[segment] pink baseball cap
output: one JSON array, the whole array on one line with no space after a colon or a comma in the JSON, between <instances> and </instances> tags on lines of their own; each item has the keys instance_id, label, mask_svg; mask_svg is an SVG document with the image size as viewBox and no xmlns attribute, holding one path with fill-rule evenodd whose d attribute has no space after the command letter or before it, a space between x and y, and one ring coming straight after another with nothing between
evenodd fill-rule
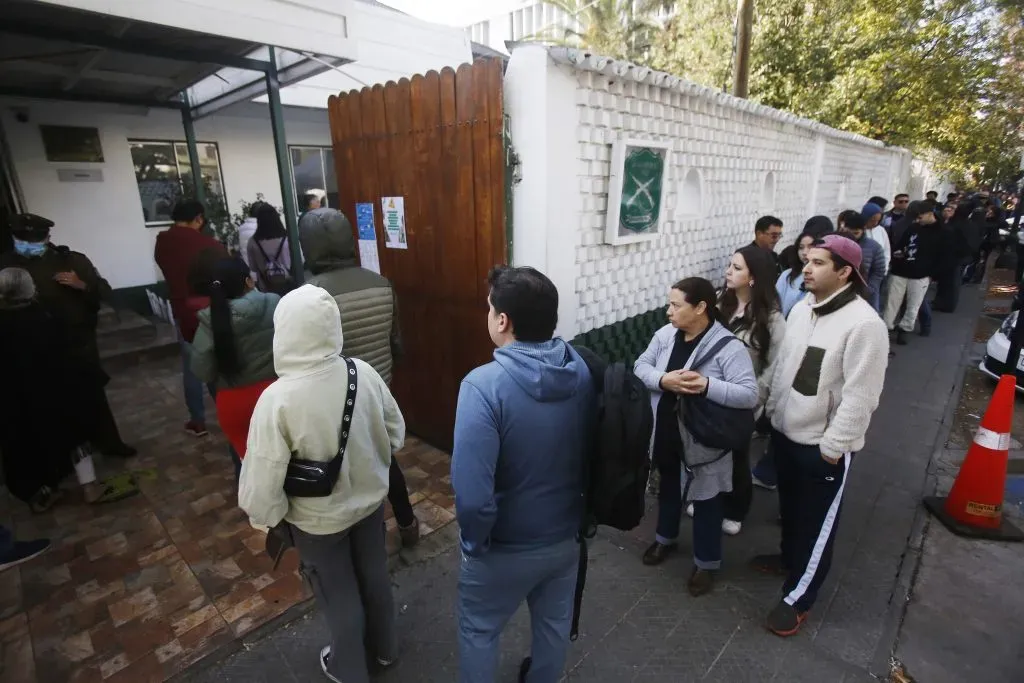
<instances>
[{"instance_id":1,"label":"pink baseball cap","mask_svg":"<svg viewBox=\"0 0 1024 683\"><path fill-rule=\"evenodd\" d=\"M812 247L823 248L840 257L852 266L854 273L863 285L867 286L861 267L863 255L861 247L854 241L846 237L833 233L824 236L818 241Z\"/></svg>"}]
</instances>

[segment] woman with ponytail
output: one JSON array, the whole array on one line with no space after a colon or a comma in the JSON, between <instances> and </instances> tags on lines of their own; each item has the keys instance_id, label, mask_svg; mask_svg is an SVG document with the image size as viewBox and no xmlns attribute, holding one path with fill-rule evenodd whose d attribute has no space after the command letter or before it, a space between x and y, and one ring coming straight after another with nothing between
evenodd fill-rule
<instances>
[{"instance_id":1,"label":"woman with ponytail","mask_svg":"<svg viewBox=\"0 0 1024 683\"><path fill-rule=\"evenodd\" d=\"M250 419L259 396L276 378L273 355L273 315L280 298L277 294L261 292L255 288L248 266L239 257L220 259L213 267L203 293L209 295L211 305L198 313L199 326L191 347L191 367L196 376L216 389L215 397L219 423L239 459L235 462L237 476L245 453Z\"/></svg>"}]
</instances>

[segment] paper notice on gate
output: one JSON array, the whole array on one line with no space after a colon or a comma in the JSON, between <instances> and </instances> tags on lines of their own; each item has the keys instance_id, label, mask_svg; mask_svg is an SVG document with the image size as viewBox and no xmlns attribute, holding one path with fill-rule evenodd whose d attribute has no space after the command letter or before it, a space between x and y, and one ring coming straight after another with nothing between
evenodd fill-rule
<instances>
[{"instance_id":1,"label":"paper notice on gate","mask_svg":"<svg viewBox=\"0 0 1024 683\"><path fill-rule=\"evenodd\" d=\"M404 206L404 197L382 197L383 222L385 233L385 247L396 249L408 249L408 241L406 221Z\"/></svg>"},{"instance_id":2,"label":"paper notice on gate","mask_svg":"<svg viewBox=\"0 0 1024 683\"><path fill-rule=\"evenodd\" d=\"M370 203L356 203L356 214L360 263L361 267L380 274L380 262L375 228L374 213L374 205Z\"/></svg>"}]
</instances>

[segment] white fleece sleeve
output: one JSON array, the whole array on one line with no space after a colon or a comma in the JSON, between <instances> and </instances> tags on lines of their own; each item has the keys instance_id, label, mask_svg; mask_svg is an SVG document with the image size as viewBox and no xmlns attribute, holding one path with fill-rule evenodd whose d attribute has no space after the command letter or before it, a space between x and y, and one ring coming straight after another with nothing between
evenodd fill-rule
<instances>
[{"instance_id":1,"label":"white fleece sleeve","mask_svg":"<svg viewBox=\"0 0 1024 683\"><path fill-rule=\"evenodd\" d=\"M878 404L883 387L888 361L889 344L887 331L883 322L879 318L864 321L853 328L848 339L843 359L843 369L844 381L839 408L822 438L820 448L823 455L835 458L852 451L855 446L863 441L872 415Z\"/></svg>"},{"instance_id":2,"label":"white fleece sleeve","mask_svg":"<svg viewBox=\"0 0 1024 683\"><path fill-rule=\"evenodd\" d=\"M247 513L252 523L272 527L280 523L289 510L289 503L284 491L284 484L291 453L280 427L283 416L278 414L280 406L271 401L263 400L268 398L266 394L258 401L251 420L247 443L247 449L243 462L239 485L238 499L239 507Z\"/></svg>"}]
</instances>

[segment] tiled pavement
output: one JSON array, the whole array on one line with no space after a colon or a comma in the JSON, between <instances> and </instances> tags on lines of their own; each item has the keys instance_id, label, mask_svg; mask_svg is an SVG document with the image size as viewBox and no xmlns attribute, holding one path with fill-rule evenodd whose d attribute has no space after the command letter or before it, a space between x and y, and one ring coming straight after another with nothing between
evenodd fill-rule
<instances>
[{"instance_id":1,"label":"tiled pavement","mask_svg":"<svg viewBox=\"0 0 1024 683\"><path fill-rule=\"evenodd\" d=\"M778 544L777 505L774 495L758 490L750 517L739 536L725 539L724 568L713 594L694 600L685 591L689 563L684 517L683 552L657 568L643 567L639 559L653 532L653 509L640 528L629 534L601 533L593 546L579 641L571 647L564 680L585 683L679 683L684 681L862 683L888 678L890 657L916 565L907 559L908 543L921 514L920 500L929 463L948 432L948 413L961 372L963 353L981 306L978 288L966 288L957 314L937 314L932 338L912 337L910 346L898 347L889 367L882 403L872 420L867 447L855 458L848 481L832 570L806 626L797 637L784 640L767 634L762 625L765 612L778 600L779 580L753 573L744 563L752 554L771 551ZM453 550L393 575L403 650L395 668L378 679L382 683L442 683L457 680L457 654L454 611L458 556ZM294 683L323 680L315 655L328 638L322 615L315 611L289 626L250 644L242 651L206 671L194 670L185 678L194 683ZM501 683L514 682L520 658L528 652L529 630L523 609L519 611L502 638ZM435 537L454 539L454 524ZM1010 679L970 679L995 683ZM987 657L982 647L973 656Z\"/></svg>"},{"instance_id":2,"label":"tiled pavement","mask_svg":"<svg viewBox=\"0 0 1024 683\"><path fill-rule=\"evenodd\" d=\"M106 506L86 505L72 483L69 498L46 515L32 515L25 506L0 491L0 520L23 538L48 536L55 540L53 549L36 560L0 574L0 680L4 683L145 683L165 680L221 647L228 646L308 599L310 595L297 573L297 557L291 552L275 573L262 549L263 535L252 528L236 505L233 472L222 435L214 428L211 436L198 440L181 431L184 412L178 362L166 358L117 372L107 391L125 439L139 448L140 454L126 465L140 475L141 496ZM422 533L429 534L454 519L448 456L411 437L398 457L406 474ZM393 553L400 545L390 508L388 512L388 546ZM100 463L100 475L115 473L125 465L109 461ZM216 411L208 404L211 423Z\"/></svg>"}]
</instances>

